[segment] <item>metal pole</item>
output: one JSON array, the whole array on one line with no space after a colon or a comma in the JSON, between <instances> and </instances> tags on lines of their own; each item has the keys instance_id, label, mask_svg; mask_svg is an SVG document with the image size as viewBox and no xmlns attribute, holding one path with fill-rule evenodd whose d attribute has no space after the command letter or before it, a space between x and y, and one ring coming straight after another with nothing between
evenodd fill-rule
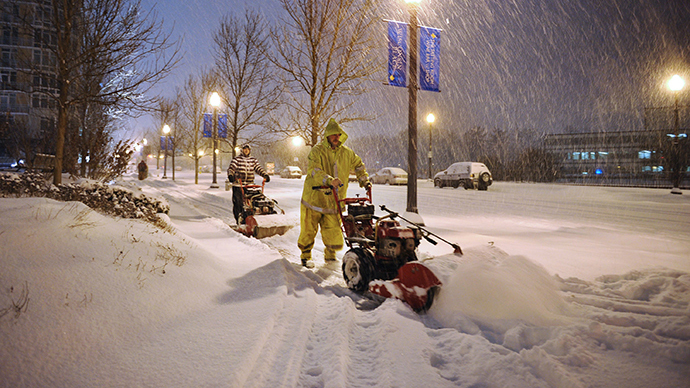
<instances>
[{"instance_id":1,"label":"metal pole","mask_svg":"<svg viewBox=\"0 0 690 388\"><path fill-rule=\"evenodd\" d=\"M410 9L410 43L409 48L410 54L409 59L409 71L408 94L409 98L408 121L408 160L409 176L407 188L407 211L413 213L418 213L417 204L417 81L417 59L418 41L417 32L418 28L417 13L417 8L413 5Z\"/></svg>"},{"instance_id":2,"label":"metal pole","mask_svg":"<svg viewBox=\"0 0 690 388\"><path fill-rule=\"evenodd\" d=\"M432 130L433 124L429 122L429 143L428 164L428 175L430 180L434 179L433 178L432 173Z\"/></svg>"},{"instance_id":3,"label":"metal pole","mask_svg":"<svg viewBox=\"0 0 690 388\"><path fill-rule=\"evenodd\" d=\"M674 116L674 134L675 136L672 141L673 157L673 186L672 193L681 193L680 188L680 183L682 174L680 170L681 166L679 144L679 136L680 134L679 123L678 92L675 93Z\"/></svg>"},{"instance_id":4,"label":"metal pole","mask_svg":"<svg viewBox=\"0 0 690 388\"><path fill-rule=\"evenodd\" d=\"M216 154L217 146L217 129L218 121L217 112L217 108L214 107L213 114L213 131L212 135L213 135L212 139L213 145L213 181L210 188L218 188L219 186L217 182L217 173L216 169L217 161L217 152Z\"/></svg>"},{"instance_id":5,"label":"metal pole","mask_svg":"<svg viewBox=\"0 0 690 388\"><path fill-rule=\"evenodd\" d=\"M171 156L172 160L172 179L174 182L175 178L175 144L174 137L172 141L171 139L172 152Z\"/></svg>"},{"instance_id":6,"label":"metal pole","mask_svg":"<svg viewBox=\"0 0 690 388\"><path fill-rule=\"evenodd\" d=\"M164 174L162 178L163 179L167 179L167 158L168 140L168 136L166 133L165 137L165 141L164 160Z\"/></svg>"}]
</instances>

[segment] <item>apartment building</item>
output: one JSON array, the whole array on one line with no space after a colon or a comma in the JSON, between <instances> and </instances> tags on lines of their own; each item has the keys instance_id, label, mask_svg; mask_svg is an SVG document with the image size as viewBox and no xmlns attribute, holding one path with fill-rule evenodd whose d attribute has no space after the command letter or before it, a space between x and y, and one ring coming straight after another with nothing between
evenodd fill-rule
<instances>
[{"instance_id":1,"label":"apartment building","mask_svg":"<svg viewBox=\"0 0 690 388\"><path fill-rule=\"evenodd\" d=\"M675 140L679 140L679 147L684 147L687 157L687 131L683 130L678 135L668 130L649 130L647 131L622 131L552 134L547 135L544 141L544 150L552 154L560 167L560 180L566 182L630 186L664 187L670 184L668 173L669 167L669 145ZM683 184L688 185L687 176Z\"/></svg>"},{"instance_id":2,"label":"apartment building","mask_svg":"<svg viewBox=\"0 0 690 388\"><path fill-rule=\"evenodd\" d=\"M45 140L53 129L55 120L55 104L46 91L56 95L57 87L54 76L56 63L54 51L55 41L55 34L51 24L52 10L50 0L23 1L3 1L0 4L2 15L0 22L1 31L0 48L0 153L15 154L21 149L26 149L29 143L32 150L39 152L50 152L51 143Z\"/></svg>"}]
</instances>

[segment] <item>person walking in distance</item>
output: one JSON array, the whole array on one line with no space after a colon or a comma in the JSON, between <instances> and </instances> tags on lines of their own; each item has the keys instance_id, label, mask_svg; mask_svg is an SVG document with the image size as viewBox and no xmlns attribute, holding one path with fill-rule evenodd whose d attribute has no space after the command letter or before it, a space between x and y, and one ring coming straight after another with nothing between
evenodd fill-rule
<instances>
[{"instance_id":1,"label":"person walking in distance","mask_svg":"<svg viewBox=\"0 0 690 388\"><path fill-rule=\"evenodd\" d=\"M360 157L351 149L343 145L348 136L332 117L327 125L321 142L315 145L309 153L307 171L301 200L300 233L298 240L298 246L301 251L301 259L302 265L308 268L313 268L312 252L316 235L320 227L323 242L325 246L324 257L326 261L336 261L336 251L343 249L344 241L340 224L340 217L337 213L335 200L331 190L335 188L338 192L340 199L346 196L350 171L354 171L360 186L369 190L371 186L365 166ZM314 188L324 186L328 188Z\"/></svg>"}]
</instances>

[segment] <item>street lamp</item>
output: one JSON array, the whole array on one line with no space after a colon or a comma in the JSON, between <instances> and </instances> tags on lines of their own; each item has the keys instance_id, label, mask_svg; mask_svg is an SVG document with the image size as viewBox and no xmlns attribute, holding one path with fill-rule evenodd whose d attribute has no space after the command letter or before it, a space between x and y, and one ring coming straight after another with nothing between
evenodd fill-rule
<instances>
[{"instance_id":1,"label":"street lamp","mask_svg":"<svg viewBox=\"0 0 690 388\"><path fill-rule=\"evenodd\" d=\"M162 178L163 179L167 179L167 168L168 140L168 136L170 132L170 128L166 123L163 127L162 131L165 137L164 164L164 174Z\"/></svg>"},{"instance_id":2,"label":"street lamp","mask_svg":"<svg viewBox=\"0 0 690 388\"><path fill-rule=\"evenodd\" d=\"M421 0L404 0L409 5L410 21L409 27L410 29L409 72L408 93L408 161L409 175L407 191L407 207L406 211L409 213L418 213L417 204L417 92L418 84L417 75L418 71L417 64L418 32L418 21L417 17L418 9Z\"/></svg>"},{"instance_id":3,"label":"street lamp","mask_svg":"<svg viewBox=\"0 0 690 388\"><path fill-rule=\"evenodd\" d=\"M210 188L219 188L217 181L217 173L216 169L217 159L217 146L218 124L218 115L217 110L220 105L221 101L219 94L217 92L213 92L210 97L210 103L213 108L213 129L212 133L213 151L213 180Z\"/></svg>"},{"instance_id":4,"label":"street lamp","mask_svg":"<svg viewBox=\"0 0 690 388\"><path fill-rule=\"evenodd\" d=\"M673 182L673 187L671 193L676 194L681 194L680 185L682 177L681 171L682 165L680 151L680 146L679 142L680 138L679 117L679 97L680 91L685 87L685 82L682 77L676 74L668 81L667 86L674 94L674 133L672 141L672 160L673 158L672 164L673 174L672 178Z\"/></svg>"},{"instance_id":5,"label":"street lamp","mask_svg":"<svg viewBox=\"0 0 690 388\"><path fill-rule=\"evenodd\" d=\"M428 163L428 170L429 168L428 175L430 180L434 179L433 178L432 173L432 130L433 124L435 120L435 117L433 113L429 113L426 118L426 119L429 124L429 140Z\"/></svg>"}]
</instances>

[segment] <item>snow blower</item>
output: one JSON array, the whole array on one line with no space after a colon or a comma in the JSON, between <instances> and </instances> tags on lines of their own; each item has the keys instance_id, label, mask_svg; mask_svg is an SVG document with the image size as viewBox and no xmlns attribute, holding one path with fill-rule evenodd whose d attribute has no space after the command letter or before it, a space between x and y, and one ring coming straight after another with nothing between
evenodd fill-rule
<instances>
[{"instance_id":1,"label":"snow blower","mask_svg":"<svg viewBox=\"0 0 690 388\"><path fill-rule=\"evenodd\" d=\"M342 271L344 279L349 289L361 293L366 291L386 297L401 299L416 311L426 311L431 305L435 296L440 288L441 282L429 267L418 261L415 252L422 238L436 244L429 236L439 237L422 227L400 217L412 226L402 226L395 218L400 216L382 205L381 209L389 213L382 217L375 216L371 190L367 191L367 197L344 198L339 200L336 188L329 188L333 194L342 223L342 228L347 246L350 248L343 257ZM453 247L457 254L462 254L459 246L442 239ZM347 213L343 214L343 206L347 206ZM321 189L327 188L316 186Z\"/></svg>"},{"instance_id":2,"label":"snow blower","mask_svg":"<svg viewBox=\"0 0 690 388\"><path fill-rule=\"evenodd\" d=\"M265 196L264 191L265 181L260 185L251 184L245 185L240 180L239 183L242 189L242 199L243 207L236 226L231 226L237 231L249 237L254 237L258 239L284 234L294 225L290 225L283 210L279 208L276 201Z\"/></svg>"}]
</instances>

